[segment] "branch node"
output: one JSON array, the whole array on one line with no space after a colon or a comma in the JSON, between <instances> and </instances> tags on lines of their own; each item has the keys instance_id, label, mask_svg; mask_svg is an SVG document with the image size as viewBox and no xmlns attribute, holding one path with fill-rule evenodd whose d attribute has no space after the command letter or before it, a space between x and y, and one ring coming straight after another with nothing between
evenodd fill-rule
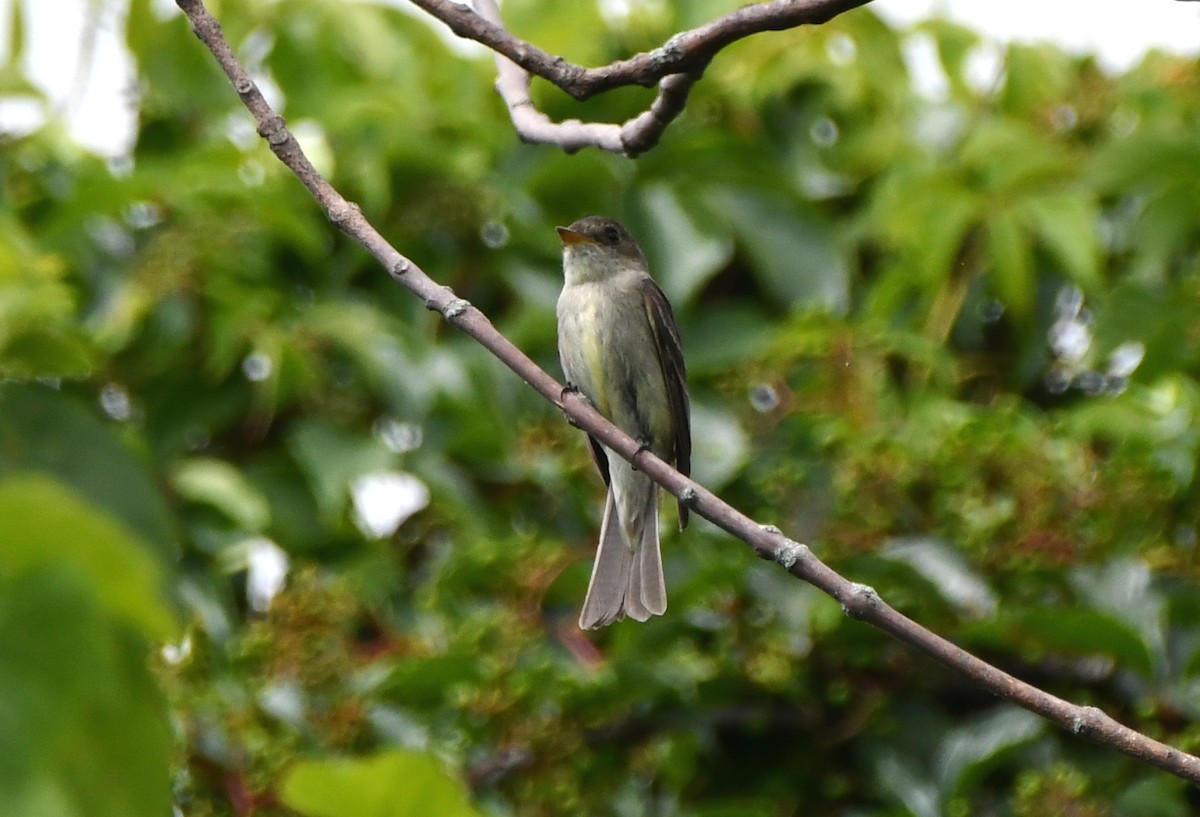
<instances>
[{"instance_id":1,"label":"branch node","mask_svg":"<svg viewBox=\"0 0 1200 817\"><path fill-rule=\"evenodd\" d=\"M674 66L687 56L687 52L683 43L684 39L684 32L678 32L669 38L658 48L651 51L648 56L652 67L656 70L662 70Z\"/></svg>"},{"instance_id":2,"label":"branch node","mask_svg":"<svg viewBox=\"0 0 1200 817\"><path fill-rule=\"evenodd\" d=\"M1079 735L1083 735L1091 731L1100 722L1107 718L1107 715L1101 710L1094 706L1081 706L1078 713L1071 719L1070 728L1073 733Z\"/></svg>"},{"instance_id":3,"label":"branch node","mask_svg":"<svg viewBox=\"0 0 1200 817\"><path fill-rule=\"evenodd\" d=\"M776 562L787 571L791 571L797 562L805 555L808 550L807 546L790 539L785 538L784 544L775 550L773 557Z\"/></svg>"},{"instance_id":4,"label":"branch node","mask_svg":"<svg viewBox=\"0 0 1200 817\"><path fill-rule=\"evenodd\" d=\"M245 96L251 93L255 90L255 84L252 79L248 77L239 77L234 84L235 90L240 96Z\"/></svg>"},{"instance_id":5,"label":"branch node","mask_svg":"<svg viewBox=\"0 0 1200 817\"><path fill-rule=\"evenodd\" d=\"M445 318L449 321L453 320L463 314L471 306L470 302L465 299L459 298L455 298L442 307L440 310Z\"/></svg>"},{"instance_id":6,"label":"branch node","mask_svg":"<svg viewBox=\"0 0 1200 817\"><path fill-rule=\"evenodd\" d=\"M348 232L351 225L362 217L361 209L356 203L348 201L344 201L341 203L331 207L328 212L328 218L338 229L344 232Z\"/></svg>"},{"instance_id":7,"label":"branch node","mask_svg":"<svg viewBox=\"0 0 1200 817\"><path fill-rule=\"evenodd\" d=\"M689 485L682 490L678 497L681 502L690 507L694 507L698 499L698 494L694 487Z\"/></svg>"},{"instance_id":8,"label":"branch node","mask_svg":"<svg viewBox=\"0 0 1200 817\"><path fill-rule=\"evenodd\" d=\"M390 275L394 278L402 276L410 270L412 266L411 262L406 258L401 256L391 264L388 269Z\"/></svg>"},{"instance_id":9,"label":"branch node","mask_svg":"<svg viewBox=\"0 0 1200 817\"><path fill-rule=\"evenodd\" d=\"M850 617L857 620L864 618L868 610L877 607L881 602L881 598L875 589L868 585L860 583L852 583L852 594L842 602L843 612Z\"/></svg>"},{"instance_id":10,"label":"branch node","mask_svg":"<svg viewBox=\"0 0 1200 817\"><path fill-rule=\"evenodd\" d=\"M286 126L286 122L282 117L272 111L261 119L257 128L257 133L266 140L273 149L284 144L292 137Z\"/></svg>"},{"instance_id":11,"label":"branch node","mask_svg":"<svg viewBox=\"0 0 1200 817\"><path fill-rule=\"evenodd\" d=\"M780 528L771 524L760 524L758 527L766 533L773 535L782 536L782 532Z\"/></svg>"}]
</instances>

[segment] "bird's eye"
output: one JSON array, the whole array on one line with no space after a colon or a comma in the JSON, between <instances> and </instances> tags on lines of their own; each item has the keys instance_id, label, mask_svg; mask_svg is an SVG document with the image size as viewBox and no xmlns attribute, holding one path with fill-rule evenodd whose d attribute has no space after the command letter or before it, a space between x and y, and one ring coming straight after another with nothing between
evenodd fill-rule
<instances>
[{"instance_id":1,"label":"bird's eye","mask_svg":"<svg viewBox=\"0 0 1200 817\"><path fill-rule=\"evenodd\" d=\"M610 225L604 229L604 237L606 242L612 245L617 245L620 241L620 233L616 227Z\"/></svg>"}]
</instances>

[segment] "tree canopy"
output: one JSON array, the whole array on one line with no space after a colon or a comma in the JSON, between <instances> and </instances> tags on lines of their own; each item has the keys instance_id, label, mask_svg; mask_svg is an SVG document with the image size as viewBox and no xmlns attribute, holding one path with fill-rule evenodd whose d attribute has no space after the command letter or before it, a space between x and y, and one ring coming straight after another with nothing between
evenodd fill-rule
<instances>
[{"instance_id":1,"label":"tree canopy","mask_svg":"<svg viewBox=\"0 0 1200 817\"><path fill-rule=\"evenodd\" d=\"M138 67L138 134L131 157L111 162L79 149L56 122L0 142L0 814L30 815L222 815L792 815L1187 815L1199 804L1184 782L1040 721L859 622L703 521L663 535L670 608L664 618L583 634L575 627L598 531L602 490L579 431L479 346L448 327L336 229L256 134L235 93L179 14L149 0L130 0L125 36ZM493 87L493 61L407 6L298 0L212 4L228 37L321 170L387 237L557 376L554 307L562 276L555 227L592 212L619 217L637 237L680 320L692 394L695 479L755 518L775 525L918 621L1009 672L1186 751L1200 750L1200 558L1197 535L1200 381L1200 64L1157 52L1119 76L1046 43L1000 46L942 19L897 32L865 6L821 25L753 36L719 53L658 145L637 159L519 143ZM724 0L615 4L507 0L504 20L519 36L581 64L600 64L653 46L738 4ZM537 81L533 97L552 117L622 121L647 106L652 89L620 89L580 103ZM15 16L0 98L38 97L20 70L22 20ZM935 53L943 83L916 88L905 56L916 46Z\"/></svg>"}]
</instances>

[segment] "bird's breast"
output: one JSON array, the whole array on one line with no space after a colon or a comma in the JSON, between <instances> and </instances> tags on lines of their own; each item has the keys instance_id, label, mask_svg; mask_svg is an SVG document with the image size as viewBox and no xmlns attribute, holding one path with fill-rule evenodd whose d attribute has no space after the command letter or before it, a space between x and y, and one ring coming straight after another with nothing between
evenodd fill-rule
<instances>
[{"instance_id":1,"label":"bird's breast","mask_svg":"<svg viewBox=\"0 0 1200 817\"><path fill-rule=\"evenodd\" d=\"M587 396L601 413L608 415L608 366L606 362L609 328L606 323L606 309L603 297L594 284L586 283L573 285L565 289L559 303L559 320L560 350L564 372L569 380Z\"/></svg>"}]
</instances>

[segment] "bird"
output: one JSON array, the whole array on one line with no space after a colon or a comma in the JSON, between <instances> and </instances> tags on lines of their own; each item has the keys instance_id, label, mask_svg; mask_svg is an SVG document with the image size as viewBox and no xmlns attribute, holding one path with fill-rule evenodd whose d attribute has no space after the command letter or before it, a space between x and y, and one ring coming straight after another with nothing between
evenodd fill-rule
<instances>
[{"instance_id":1,"label":"bird","mask_svg":"<svg viewBox=\"0 0 1200 817\"><path fill-rule=\"evenodd\" d=\"M629 230L613 218L591 215L556 229L562 243L564 283L556 308L560 360L569 389L577 391L611 422L686 476L691 472L690 410L686 369L678 325L668 299L650 274L647 260ZM580 629L596 629L627 617L641 622L666 612L667 599L658 532L658 485L589 435L591 455L608 489L594 565L579 621ZM679 501L679 529L687 527L687 506Z\"/></svg>"}]
</instances>

